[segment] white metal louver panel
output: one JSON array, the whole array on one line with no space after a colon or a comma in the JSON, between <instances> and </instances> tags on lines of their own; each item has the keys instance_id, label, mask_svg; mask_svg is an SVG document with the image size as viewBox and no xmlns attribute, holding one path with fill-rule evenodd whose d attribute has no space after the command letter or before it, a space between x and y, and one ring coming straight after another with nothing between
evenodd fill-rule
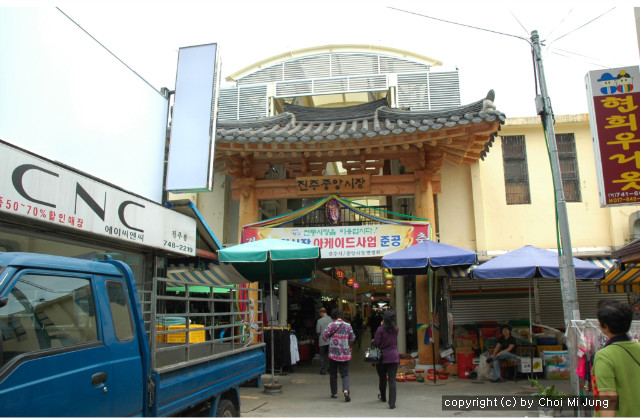
<instances>
[{"instance_id":1,"label":"white metal louver panel","mask_svg":"<svg viewBox=\"0 0 640 418\"><path fill-rule=\"evenodd\" d=\"M221 88L219 97L218 120L238 120L238 110L239 88L235 87L231 88Z\"/></svg>"},{"instance_id":2,"label":"white metal louver panel","mask_svg":"<svg viewBox=\"0 0 640 418\"><path fill-rule=\"evenodd\" d=\"M268 116L269 112L268 108L267 85L263 85L261 86L255 86L240 88L239 107L239 113L238 120L245 120L262 118Z\"/></svg>"},{"instance_id":3,"label":"white metal louver panel","mask_svg":"<svg viewBox=\"0 0 640 418\"><path fill-rule=\"evenodd\" d=\"M429 73L414 73L412 74L398 74L397 79L398 84L397 91L397 97L398 107L403 108L408 108L412 110L429 110Z\"/></svg>"},{"instance_id":4,"label":"white metal louver panel","mask_svg":"<svg viewBox=\"0 0 640 418\"><path fill-rule=\"evenodd\" d=\"M327 78L331 77L330 70L330 55L318 55L289 61L284 63L283 81L323 78Z\"/></svg>"},{"instance_id":5,"label":"white metal louver panel","mask_svg":"<svg viewBox=\"0 0 640 418\"><path fill-rule=\"evenodd\" d=\"M379 70L381 74L396 73L404 73L423 72L427 72L430 70L430 66L426 64L419 63L397 58L384 56L380 56L379 63L380 61L380 66Z\"/></svg>"},{"instance_id":6,"label":"white metal louver panel","mask_svg":"<svg viewBox=\"0 0 640 418\"><path fill-rule=\"evenodd\" d=\"M457 71L450 72L433 72L429 73L430 83L429 82L430 104L430 109L435 110L460 105L460 89L459 76Z\"/></svg>"},{"instance_id":7,"label":"white metal louver panel","mask_svg":"<svg viewBox=\"0 0 640 418\"><path fill-rule=\"evenodd\" d=\"M218 114L218 120L245 120L256 119L268 116L268 108L267 85L258 85L260 86L224 88L220 91Z\"/></svg>"},{"instance_id":8,"label":"white metal louver panel","mask_svg":"<svg viewBox=\"0 0 640 418\"><path fill-rule=\"evenodd\" d=\"M349 77L349 83L348 90L353 92L368 91L383 91L388 89L388 84L386 75L371 75L373 76L355 77Z\"/></svg>"},{"instance_id":9,"label":"white metal louver panel","mask_svg":"<svg viewBox=\"0 0 640 418\"><path fill-rule=\"evenodd\" d=\"M245 85L267 83L277 82L283 80L283 64L281 63L276 65L259 70L244 77L237 80L237 85Z\"/></svg>"},{"instance_id":10,"label":"white metal louver panel","mask_svg":"<svg viewBox=\"0 0 640 418\"><path fill-rule=\"evenodd\" d=\"M275 97L291 97L298 96L311 95L313 91L313 86L311 80L303 80L305 81L285 82L277 83L276 88Z\"/></svg>"},{"instance_id":11,"label":"white metal louver panel","mask_svg":"<svg viewBox=\"0 0 640 418\"><path fill-rule=\"evenodd\" d=\"M348 91L348 80L345 76L340 78L334 78L318 80L313 80L313 94L326 94L331 93L344 92Z\"/></svg>"},{"instance_id":12,"label":"white metal louver panel","mask_svg":"<svg viewBox=\"0 0 640 418\"><path fill-rule=\"evenodd\" d=\"M342 76L350 76L370 74L379 74L378 55L354 54L333 54L331 58L331 76L335 77Z\"/></svg>"}]
</instances>

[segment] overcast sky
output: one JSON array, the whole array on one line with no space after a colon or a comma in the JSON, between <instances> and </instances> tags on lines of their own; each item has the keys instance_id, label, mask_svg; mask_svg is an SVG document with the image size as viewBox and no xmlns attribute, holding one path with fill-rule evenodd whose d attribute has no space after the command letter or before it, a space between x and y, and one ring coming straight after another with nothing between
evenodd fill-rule
<instances>
[{"instance_id":1,"label":"overcast sky","mask_svg":"<svg viewBox=\"0 0 640 418\"><path fill-rule=\"evenodd\" d=\"M521 38L530 39L532 29L537 30L545 43L544 66L553 109L557 115L587 113L584 77L587 71L638 64L639 55L632 1L491 1L346 1L260 1L222 0L205 2L181 1L117 2L57 2L57 6L153 86L174 89L178 47L217 42L221 51L223 78L255 62L288 51L321 45L353 43L377 45L407 50L442 61L445 68L459 68L463 105L483 98L491 88L496 92L496 107L509 117L535 116L534 98L536 93L530 45ZM506 35L477 30L391 9L390 7L499 32ZM21 5L25 2L5 2L4 5Z\"/></svg>"}]
</instances>

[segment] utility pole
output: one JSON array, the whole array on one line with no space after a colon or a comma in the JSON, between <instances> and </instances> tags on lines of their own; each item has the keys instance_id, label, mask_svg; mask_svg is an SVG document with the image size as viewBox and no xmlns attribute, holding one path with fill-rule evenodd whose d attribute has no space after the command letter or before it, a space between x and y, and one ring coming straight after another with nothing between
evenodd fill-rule
<instances>
[{"instance_id":1,"label":"utility pole","mask_svg":"<svg viewBox=\"0 0 640 418\"><path fill-rule=\"evenodd\" d=\"M531 34L531 40L534 56L534 62L541 94L536 97L536 106L538 113L541 117L546 134L549 147L551 167L555 191L557 218L561 243L561 253L559 253L559 267L565 326L565 336L569 336L571 321L580 319L580 315L577 298L577 291L572 251L566 204L563 188L556 140L555 136L554 123L550 100L548 96L538 32L534 30ZM575 352L574 342L567 338L566 342L569 355L569 368L572 388L575 396L579 395L579 384L578 377L574 372L576 365L573 356Z\"/></svg>"}]
</instances>

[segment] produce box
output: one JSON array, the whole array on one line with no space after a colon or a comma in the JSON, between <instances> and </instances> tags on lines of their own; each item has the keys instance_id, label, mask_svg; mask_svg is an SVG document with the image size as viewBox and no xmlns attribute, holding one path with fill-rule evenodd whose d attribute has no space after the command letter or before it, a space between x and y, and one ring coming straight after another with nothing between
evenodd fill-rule
<instances>
[{"instance_id":1,"label":"produce box","mask_svg":"<svg viewBox=\"0 0 640 418\"><path fill-rule=\"evenodd\" d=\"M531 365L531 357L518 357L517 362L517 371L521 373L528 373L532 372ZM533 357L533 373L540 373L543 371L542 360L540 357Z\"/></svg>"},{"instance_id":2,"label":"produce box","mask_svg":"<svg viewBox=\"0 0 640 418\"><path fill-rule=\"evenodd\" d=\"M570 380L570 374L569 369L567 365L544 365L544 375L545 379L552 380Z\"/></svg>"},{"instance_id":3,"label":"produce box","mask_svg":"<svg viewBox=\"0 0 640 418\"><path fill-rule=\"evenodd\" d=\"M564 351L543 351L542 354L543 365L568 365L568 353L565 349Z\"/></svg>"}]
</instances>

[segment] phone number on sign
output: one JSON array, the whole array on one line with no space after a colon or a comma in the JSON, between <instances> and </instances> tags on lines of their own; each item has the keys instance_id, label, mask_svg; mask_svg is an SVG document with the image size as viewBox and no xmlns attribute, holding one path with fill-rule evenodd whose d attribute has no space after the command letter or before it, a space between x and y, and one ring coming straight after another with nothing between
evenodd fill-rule
<instances>
[{"instance_id":1,"label":"phone number on sign","mask_svg":"<svg viewBox=\"0 0 640 418\"><path fill-rule=\"evenodd\" d=\"M193 251L193 247L187 245L181 244L171 241L164 240L164 246L175 250L192 253Z\"/></svg>"}]
</instances>

